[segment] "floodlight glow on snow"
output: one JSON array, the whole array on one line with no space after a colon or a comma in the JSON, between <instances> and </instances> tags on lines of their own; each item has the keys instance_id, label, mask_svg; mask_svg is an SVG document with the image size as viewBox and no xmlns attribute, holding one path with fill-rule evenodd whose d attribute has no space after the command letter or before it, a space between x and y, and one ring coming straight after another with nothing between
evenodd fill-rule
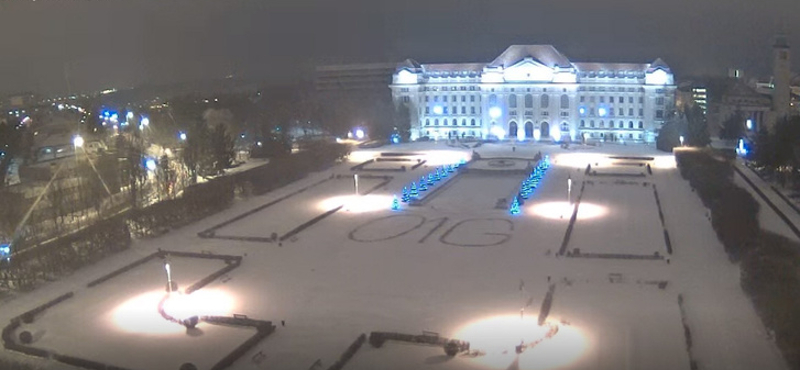
<instances>
[{"instance_id":1,"label":"floodlight glow on snow","mask_svg":"<svg viewBox=\"0 0 800 370\"><path fill-rule=\"evenodd\" d=\"M556 126L557 125L552 125L550 128L550 135L555 142L557 142L561 140L561 132L560 127Z\"/></svg>"},{"instance_id":2,"label":"floodlight glow on snow","mask_svg":"<svg viewBox=\"0 0 800 370\"><path fill-rule=\"evenodd\" d=\"M563 202L549 202L536 204L528 208L528 212L536 216L551 219L569 220L573 214L575 203ZM577 220L583 220L601 217L608 213L608 209L602 206L589 203L582 201L579 206Z\"/></svg>"},{"instance_id":3,"label":"floodlight glow on snow","mask_svg":"<svg viewBox=\"0 0 800 370\"><path fill-rule=\"evenodd\" d=\"M470 153L451 150L433 150L431 151L423 151L423 159L427 160L426 165L431 166L439 166L459 163L463 161L470 161Z\"/></svg>"},{"instance_id":4,"label":"floodlight glow on snow","mask_svg":"<svg viewBox=\"0 0 800 370\"><path fill-rule=\"evenodd\" d=\"M561 154L555 157L554 165L584 169L587 165L591 164L592 167L601 166L607 166L612 164L612 160L605 154L595 153L564 153L566 154Z\"/></svg>"},{"instance_id":5,"label":"floodlight glow on snow","mask_svg":"<svg viewBox=\"0 0 800 370\"><path fill-rule=\"evenodd\" d=\"M513 362L518 361L516 369L525 370L562 368L579 360L589 348L589 341L585 334L574 326L551 323L546 323L542 326L538 325L538 312L526 313L523 318L517 315L504 315L489 317L470 323L459 329L453 338L470 342L470 350L484 351L485 355L474 358L474 360L490 368L497 369L510 369ZM516 356L515 349L521 343L528 346L523 352ZM554 328L558 328L557 332L548 339L548 333Z\"/></svg>"},{"instance_id":6,"label":"floodlight glow on snow","mask_svg":"<svg viewBox=\"0 0 800 370\"><path fill-rule=\"evenodd\" d=\"M132 333L170 335L185 335L186 328L173 322L167 320L159 314L158 307L165 294L164 289L142 293L124 302L113 310L110 318L113 324L122 331ZM233 313L234 301L232 297L223 291L205 288L189 295L173 294L164 304L165 313L177 318L186 318L196 315L229 315Z\"/></svg>"},{"instance_id":7,"label":"floodlight glow on snow","mask_svg":"<svg viewBox=\"0 0 800 370\"><path fill-rule=\"evenodd\" d=\"M506 134L505 130L501 127L499 125L495 125L491 127L490 132L493 135L499 138L504 138Z\"/></svg>"},{"instance_id":8,"label":"floodlight glow on snow","mask_svg":"<svg viewBox=\"0 0 800 370\"><path fill-rule=\"evenodd\" d=\"M359 128L355 130L355 137L360 140L365 138L365 134L364 130Z\"/></svg>"},{"instance_id":9,"label":"floodlight glow on snow","mask_svg":"<svg viewBox=\"0 0 800 370\"><path fill-rule=\"evenodd\" d=\"M490 117L495 119L499 118L502 114L502 110L498 107L492 107L489 109L489 113Z\"/></svg>"},{"instance_id":10,"label":"floodlight glow on snow","mask_svg":"<svg viewBox=\"0 0 800 370\"><path fill-rule=\"evenodd\" d=\"M358 150L350 153L347 159L351 162L363 163L364 162L375 158L380 155L380 152L372 150Z\"/></svg>"},{"instance_id":11,"label":"floodlight glow on snow","mask_svg":"<svg viewBox=\"0 0 800 370\"><path fill-rule=\"evenodd\" d=\"M387 195L362 195L358 196L354 195L347 195L343 196L337 196L326 199L319 203L319 210L328 211L337 207L342 206L344 211L355 213L362 213L380 211L390 209L394 197Z\"/></svg>"},{"instance_id":12,"label":"floodlight glow on snow","mask_svg":"<svg viewBox=\"0 0 800 370\"><path fill-rule=\"evenodd\" d=\"M82 147L84 144L84 140L80 135L76 135L73 139L73 145L77 148Z\"/></svg>"},{"instance_id":13,"label":"floodlight glow on snow","mask_svg":"<svg viewBox=\"0 0 800 370\"><path fill-rule=\"evenodd\" d=\"M670 155L665 155L663 156L656 156L652 162L651 167L664 169L675 168L677 167L674 156Z\"/></svg>"}]
</instances>

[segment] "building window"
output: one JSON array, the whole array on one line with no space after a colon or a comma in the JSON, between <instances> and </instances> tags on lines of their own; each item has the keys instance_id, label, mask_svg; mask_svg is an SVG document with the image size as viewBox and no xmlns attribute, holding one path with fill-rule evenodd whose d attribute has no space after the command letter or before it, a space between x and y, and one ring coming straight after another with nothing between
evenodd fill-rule
<instances>
[{"instance_id":1,"label":"building window","mask_svg":"<svg viewBox=\"0 0 800 370\"><path fill-rule=\"evenodd\" d=\"M569 116L569 112L562 112L561 111L560 116L564 117L568 117Z\"/></svg>"},{"instance_id":2,"label":"building window","mask_svg":"<svg viewBox=\"0 0 800 370\"><path fill-rule=\"evenodd\" d=\"M410 101L410 97L406 96L403 96L403 99L402 99L404 103L409 103Z\"/></svg>"},{"instance_id":3,"label":"building window","mask_svg":"<svg viewBox=\"0 0 800 370\"><path fill-rule=\"evenodd\" d=\"M467 107L463 106L461 108L461 114L466 114L466 108Z\"/></svg>"},{"instance_id":4,"label":"building window","mask_svg":"<svg viewBox=\"0 0 800 370\"><path fill-rule=\"evenodd\" d=\"M629 116L633 116L634 114L634 110L633 108L629 108L628 116L629 114Z\"/></svg>"},{"instance_id":5,"label":"building window","mask_svg":"<svg viewBox=\"0 0 800 370\"><path fill-rule=\"evenodd\" d=\"M602 128L604 128L605 127L604 123L605 122L601 120L599 123L599 127Z\"/></svg>"},{"instance_id":6,"label":"building window","mask_svg":"<svg viewBox=\"0 0 800 370\"><path fill-rule=\"evenodd\" d=\"M549 116L549 112L545 111L542 111L541 114L543 116Z\"/></svg>"},{"instance_id":7,"label":"building window","mask_svg":"<svg viewBox=\"0 0 800 370\"><path fill-rule=\"evenodd\" d=\"M567 122L562 122L561 127L561 131L569 131L569 126Z\"/></svg>"},{"instance_id":8,"label":"building window","mask_svg":"<svg viewBox=\"0 0 800 370\"><path fill-rule=\"evenodd\" d=\"M461 86L460 89L462 91L466 91L466 86Z\"/></svg>"},{"instance_id":9,"label":"building window","mask_svg":"<svg viewBox=\"0 0 800 370\"><path fill-rule=\"evenodd\" d=\"M475 114L476 112L475 113L475 108L474 106L470 108L471 112L471 114Z\"/></svg>"},{"instance_id":10,"label":"building window","mask_svg":"<svg viewBox=\"0 0 800 370\"><path fill-rule=\"evenodd\" d=\"M455 119L452 119L452 124L453 126L457 126L458 122L457 124L457 119L453 118Z\"/></svg>"},{"instance_id":11,"label":"building window","mask_svg":"<svg viewBox=\"0 0 800 370\"><path fill-rule=\"evenodd\" d=\"M584 96L580 96L579 102L580 101L581 103L585 102L585 98Z\"/></svg>"},{"instance_id":12,"label":"building window","mask_svg":"<svg viewBox=\"0 0 800 370\"><path fill-rule=\"evenodd\" d=\"M533 106L533 96L530 94L526 94L524 98L524 103L526 108L532 108Z\"/></svg>"},{"instance_id":13,"label":"building window","mask_svg":"<svg viewBox=\"0 0 800 370\"><path fill-rule=\"evenodd\" d=\"M443 114L448 114L448 107L443 107Z\"/></svg>"},{"instance_id":14,"label":"building window","mask_svg":"<svg viewBox=\"0 0 800 370\"><path fill-rule=\"evenodd\" d=\"M549 96L545 94L543 94L541 98L541 108L544 109L548 108L549 106Z\"/></svg>"},{"instance_id":15,"label":"building window","mask_svg":"<svg viewBox=\"0 0 800 370\"><path fill-rule=\"evenodd\" d=\"M428 126L430 126L430 120L428 119L425 120L425 125Z\"/></svg>"},{"instance_id":16,"label":"building window","mask_svg":"<svg viewBox=\"0 0 800 370\"><path fill-rule=\"evenodd\" d=\"M425 96L425 102L429 102L429 96Z\"/></svg>"},{"instance_id":17,"label":"building window","mask_svg":"<svg viewBox=\"0 0 800 370\"><path fill-rule=\"evenodd\" d=\"M438 102L439 100L439 96L437 95L438 96L434 96L434 102Z\"/></svg>"},{"instance_id":18,"label":"building window","mask_svg":"<svg viewBox=\"0 0 800 370\"><path fill-rule=\"evenodd\" d=\"M585 127L585 120L581 120L580 123L580 127Z\"/></svg>"},{"instance_id":19,"label":"building window","mask_svg":"<svg viewBox=\"0 0 800 370\"><path fill-rule=\"evenodd\" d=\"M619 115L622 116L624 115L624 110L623 108L619 108L618 111L619 111Z\"/></svg>"},{"instance_id":20,"label":"building window","mask_svg":"<svg viewBox=\"0 0 800 370\"><path fill-rule=\"evenodd\" d=\"M664 97L657 97L656 100L656 104L659 105L664 105L665 101Z\"/></svg>"},{"instance_id":21,"label":"building window","mask_svg":"<svg viewBox=\"0 0 800 370\"><path fill-rule=\"evenodd\" d=\"M595 127L595 124L593 120L590 120L590 127L593 128Z\"/></svg>"},{"instance_id":22,"label":"building window","mask_svg":"<svg viewBox=\"0 0 800 370\"><path fill-rule=\"evenodd\" d=\"M492 105L496 105L497 101L497 96L493 94L489 96L489 104Z\"/></svg>"},{"instance_id":23,"label":"building window","mask_svg":"<svg viewBox=\"0 0 800 370\"><path fill-rule=\"evenodd\" d=\"M508 98L509 107L512 108L516 108L517 106L517 98L515 94L511 94Z\"/></svg>"},{"instance_id":24,"label":"building window","mask_svg":"<svg viewBox=\"0 0 800 370\"><path fill-rule=\"evenodd\" d=\"M624 127L624 122L622 121L620 121L618 127L621 129L625 128Z\"/></svg>"},{"instance_id":25,"label":"building window","mask_svg":"<svg viewBox=\"0 0 800 370\"><path fill-rule=\"evenodd\" d=\"M663 110L657 110L656 113L656 118L663 118Z\"/></svg>"},{"instance_id":26,"label":"building window","mask_svg":"<svg viewBox=\"0 0 800 370\"><path fill-rule=\"evenodd\" d=\"M466 119L462 119L462 126L466 126Z\"/></svg>"},{"instance_id":27,"label":"building window","mask_svg":"<svg viewBox=\"0 0 800 370\"><path fill-rule=\"evenodd\" d=\"M630 134L628 135L629 139L633 139L633 134Z\"/></svg>"},{"instance_id":28,"label":"building window","mask_svg":"<svg viewBox=\"0 0 800 370\"><path fill-rule=\"evenodd\" d=\"M475 102L475 96L473 95L471 96L470 97L470 102Z\"/></svg>"},{"instance_id":29,"label":"building window","mask_svg":"<svg viewBox=\"0 0 800 370\"><path fill-rule=\"evenodd\" d=\"M593 103L595 102L595 98L594 96L590 96L589 99L590 102Z\"/></svg>"},{"instance_id":30,"label":"building window","mask_svg":"<svg viewBox=\"0 0 800 370\"><path fill-rule=\"evenodd\" d=\"M565 94L561 96L561 101L560 103L561 109L568 109L570 105L569 100L569 96Z\"/></svg>"},{"instance_id":31,"label":"building window","mask_svg":"<svg viewBox=\"0 0 800 370\"><path fill-rule=\"evenodd\" d=\"M619 96L618 98L618 102L620 103L624 103L624 98L623 96Z\"/></svg>"},{"instance_id":32,"label":"building window","mask_svg":"<svg viewBox=\"0 0 800 370\"><path fill-rule=\"evenodd\" d=\"M430 109L429 107L425 107L425 113L428 114L430 113Z\"/></svg>"},{"instance_id":33,"label":"building window","mask_svg":"<svg viewBox=\"0 0 800 370\"><path fill-rule=\"evenodd\" d=\"M599 98L599 102L601 103L605 103L605 98L604 96L600 96Z\"/></svg>"},{"instance_id":34,"label":"building window","mask_svg":"<svg viewBox=\"0 0 800 370\"><path fill-rule=\"evenodd\" d=\"M464 102L466 101L466 96L464 95L461 96L461 101Z\"/></svg>"},{"instance_id":35,"label":"building window","mask_svg":"<svg viewBox=\"0 0 800 370\"><path fill-rule=\"evenodd\" d=\"M634 98L631 96L630 98L629 96L628 103L632 104L634 102Z\"/></svg>"},{"instance_id":36,"label":"building window","mask_svg":"<svg viewBox=\"0 0 800 370\"><path fill-rule=\"evenodd\" d=\"M437 119L435 119L434 124L436 126L440 125L439 124L439 120Z\"/></svg>"},{"instance_id":37,"label":"building window","mask_svg":"<svg viewBox=\"0 0 800 370\"><path fill-rule=\"evenodd\" d=\"M644 97L639 97L639 104L643 104L644 102Z\"/></svg>"},{"instance_id":38,"label":"building window","mask_svg":"<svg viewBox=\"0 0 800 370\"><path fill-rule=\"evenodd\" d=\"M614 128L614 121L612 120L610 121L609 122L609 128Z\"/></svg>"},{"instance_id":39,"label":"building window","mask_svg":"<svg viewBox=\"0 0 800 370\"><path fill-rule=\"evenodd\" d=\"M471 126L476 126L476 121L475 119L471 119Z\"/></svg>"},{"instance_id":40,"label":"building window","mask_svg":"<svg viewBox=\"0 0 800 370\"><path fill-rule=\"evenodd\" d=\"M643 108L639 108L639 115L640 117L643 116L644 110L643 112Z\"/></svg>"},{"instance_id":41,"label":"building window","mask_svg":"<svg viewBox=\"0 0 800 370\"><path fill-rule=\"evenodd\" d=\"M643 122L641 121L639 121L638 124L639 129L643 129Z\"/></svg>"},{"instance_id":42,"label":"building window","mask_svg":"<svg viewBox=\"0 0 800 370\"><path fill-rule=\"evenodd\" d=\"M632 129L634 128L634 125L633 121L629 121L629 128Z\"/></svg>"},{"instance_id":43,"label":"building window","mask_svg":"<svg viewBox=\"0 0 800 370\"><path fill-rule=\"evenodd\" d=\"M446 118L442 120L442 124L445 126L449 125L448 124L448 120Z\"/></svg>"}]
</instances>

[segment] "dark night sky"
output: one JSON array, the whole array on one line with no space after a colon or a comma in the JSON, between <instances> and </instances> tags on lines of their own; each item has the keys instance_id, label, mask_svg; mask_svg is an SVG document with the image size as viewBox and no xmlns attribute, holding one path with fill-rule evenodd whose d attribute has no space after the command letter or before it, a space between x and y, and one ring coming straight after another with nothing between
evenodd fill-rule
<instances>
[{"instance_id":1,"label":"dark night sky","mask_svg":"<svg viewBox=\"0 0 800 370\"><path fill-rule=\"evenodd\" d=\"M422 62L490 61L510 44L552 43L574 61L647 62L662 56L678 75L709 73L723 74L732 65L760 75L769 73L772 35L793 14L800 14L800 0L603 0L407 0L401 1L357 0L0 0L0 92L29 91L66 92L65 71L69 74L73 92L116 86L132 86L222 77L234 71L241 78L288 82L308 72L315 62L395 61L410 57ZM800 46L800 22L787 25L791 45ZM794 52L794 71L800 70L800 53Z\"/></svg>"}]
</instances>

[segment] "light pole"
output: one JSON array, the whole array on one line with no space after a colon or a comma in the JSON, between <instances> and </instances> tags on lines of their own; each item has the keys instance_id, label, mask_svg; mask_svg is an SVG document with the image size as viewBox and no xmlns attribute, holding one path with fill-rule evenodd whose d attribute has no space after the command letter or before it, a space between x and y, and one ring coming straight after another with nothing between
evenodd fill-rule
<instances>
[{"instance_id":1,"label":"light pole","mask_svg":"<svg viewBox=\"0 0 800 370\"><path fill-rule=\"evenodd\" d=\"M359 195L358 182L358 174L354 174L354 179L355 195L357 196Z\"/></svg>"},{"instance_id":2,"label":"light pole","mask_svg":"<svg viewBox=\"0 0 800 370\"><path fill-rule=\"evenodd\" d=\"M168 259L167 259L164 264L167 277L167 291L168 293L172 293L175 289L174 283L173 283L171 275L171 269L170 264Z\"/></svg>"},{"instance_id":3,"label":"light pole","mask_svg":"<svg viewBox=\"0 0 800 370\"><path fill-rule=\"evenodd\" d=\"M571 189L572 185L571 174L568 178L567 185L568 183L568 203L571 207Z\"/></svg>"},{"instance_id":4,"label":"light pole","mask_svg":"<svg viewBox=\"0 0 800 370\"><path fill-rule=\"evenodd\" d=\"M684 137L682 134L679 138L679 140L682 147L684 144Z\"/></svg>"}]
</instances>

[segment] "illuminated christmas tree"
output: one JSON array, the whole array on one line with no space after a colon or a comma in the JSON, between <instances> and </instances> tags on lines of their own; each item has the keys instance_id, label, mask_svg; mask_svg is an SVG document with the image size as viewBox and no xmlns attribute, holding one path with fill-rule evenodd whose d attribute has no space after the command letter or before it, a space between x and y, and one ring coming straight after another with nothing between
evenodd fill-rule
<instances>
[{"instance_id":1,"label":"illuminated christmas tree","mask_svg":"<svg viewBox=\"0 0 800 370\"><path fill-rule=\"evenodd\" d=\"M515 215L519 214L520 212L520 207L518 197L515 196L510 209L510 214Z\"/></svg>"},{"instance_id":2,"label":"illuminated christmas tree","mask_svg":"<svg viewBox=\"0 0 800 370\"><path fill-rule=\"evenodd\" d=\"M425 178L426 177L422 176L419 182L419 191L426 191L428 190L427 186L425 182Z\"/></svg>"},{"instance_id":3,"label":"illuminated christmas tree","mask_svg":"<svg viewBox=\"0 0 800 370\"><path fill-rule=\"evenodd\" d=\"M395 195L393 199L392 205L391 208L392 210L396 211L400 210L400 204L396 195Z\"/></svg>"},{"instance_id":4,"label":"illuminated christmas tree","mask_svg":"<svg viewBox=\"0 0 800 370\"><path fill-rule=\"evenodd\" d=\"M418 191L417 188L416 183L412 181L411 186L410 195L412 196L416 196L418 195Z\"/></svg>"}]
</instances>

